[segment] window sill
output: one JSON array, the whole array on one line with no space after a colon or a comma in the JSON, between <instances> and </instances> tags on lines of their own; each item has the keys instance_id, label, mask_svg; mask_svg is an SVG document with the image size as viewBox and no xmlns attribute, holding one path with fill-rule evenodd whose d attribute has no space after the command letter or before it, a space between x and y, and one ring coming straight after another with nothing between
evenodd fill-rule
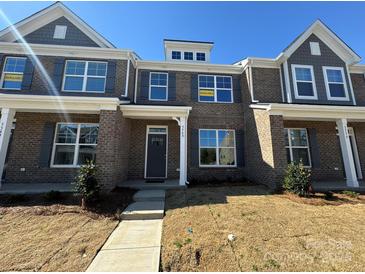
<instances>
[{"instance_id":1,"label":"window sill","mask_svg":"<svg viewBox=\"0 0 365 274\"><path fill-rule=\"evenodd\" d=\"M61 90L61 92L74 93L83 93L98 94L105 94L105 91L82 91L66 90Z\"/></svg>"},{"instance_id":2,"label":"window sill","mask_svg":"<svg viewBox=\"0 0 365 274\"><path fill-rule=\"evenodd\" d=\"M210 168L219 169L226 168L224 169L229 168L234 169L238 167L236 165L232 166L232 165L221 166L213 165L209 166L211 165L199 165L199 168L207 169Z\"/></svg>"}]
</instances>

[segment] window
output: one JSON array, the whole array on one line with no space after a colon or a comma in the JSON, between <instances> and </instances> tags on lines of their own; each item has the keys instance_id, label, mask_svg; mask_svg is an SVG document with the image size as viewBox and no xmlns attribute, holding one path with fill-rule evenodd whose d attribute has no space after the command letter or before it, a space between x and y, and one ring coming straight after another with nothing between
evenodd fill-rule
<instances>
[{"instance_id":1,"label":"window","mask_svg":"<svg viewBox=\"0 0 365 274\"><path fill-rule=\"evenodd\" d=\"M310 154L309 147L307 131L306 129L285 129L286 148L287 154L288 163L292 162L297 163L302 162L304 166L309 167L311 166Z\"/></svg>"},{"instance_id":2,"label":"window","mask_svg":"<svg viewBox=\"0 0 365 274\"><path fill-rule=\"evenodd\" d=\"M63 85L63 91L86 92L105 92L105 87L107 71L107 63L105 62L83 61L67 60L65 69Z\"/></svg>"},{"instance_id":3,"label":"window","mask_svg":"<svg viewBox=\"0 0 365 274\"><path fill-rule=\"evenodd\" d=\"M184 60L193 60L193 52L184 52Z\"/></svg>"},{"instance_id":4,"label":"window","mask_svg":"<svg viewBox=\"0 0 365 274\"><path fill-rule=\"evenodd\" d=\"M199 61L205 61L206 60L205 55L205 53L197 52L196 55L196 60Z\"/></svg>"},{"instance_id":5,"label":"window","mask_svg":"<svg viewBox=\"0 0 365 274\"><path fill-rule=\"evenodd\" d=\"M2 75L1 80L1 88L6 89L11 89L20 90L22 85L24 70L25 70L26 58L24 57L6 57L5 61Z\"/></svg>"},{"instance_id":6,"label":"window","mask_svg":"<svg viewBox=\"0 0 365 274\"><path fill-rule=\"evenodd\" d=\"M314 55L320 56L321 55L319 43L317 42L310 42L310 46L311 54Z\"/></svg>"},{"instance_id":7,"label":"window","mask_svg":"<svg viewBox=\"0 0 365 274\"><path fill-rule=\"evenodd\" d=\"M200 161L200 166L206 166L208 167L215 166L219 167L236 166L236 160L235 137L235 130L226 130L204 129L199 129L199 139Z\"/></svg>"},{"instance_id":8,"label":"window","mask_svg":"<svg viewBox=\"0 0 365 274\"><path fill-rule=\"evenodd\" d=\"M349 97L346 83L345 82L344 69L341 67L323 67L324 79L325 79L326 89L328 99L333 100L349 100Z\"/></svg>"},{"instance_id":9,"label":"window","mask_svg":"<svg viewBox=\"0 0 365 274\"><path fill-rule=\"evenodd\" d=\"M317 99L317 93L315 83L313 70L313 66L303 65L292 65L293 82L295 94L295 98L298 99Z\"/></svg>"},{"instance_id":10,"label":"window","mask_svg":"<svg viewBox=\"0 0 365 274\"><path fill-rule=\"evenodd\" d=\"M58 123L56 127L56 134L55 134L51 166L56 167L76 167L82 165L91 160L95 162L97 140L98 136L98 124L85 124L63 123Z\"/></svg>"},{"instance_id":11,"label":"window","mask_svg":"<svg viewBox=\"0 0 365 274\"><path fill-rule=\"evenodd\" d=\"M65 39L67 28L67 26L61 25L56 25L55 28L54 34L53 38L56 39Z\"/></svg>"},{"instance_id":12,"label":"window","mask_svg":"<svg viewBox=\"0 0 365 274\"><path fill-rule=\"evenodd\" d=\"M180 60L181 58L181 52L179 51L172 51L172 59L176 60Z\"/></svg>"},{"instance_id":13,"label":"window","mask_svg":"<svg viewBox=\"0 0 365 274\"><path fill-rule=\"evenodd\" d=\"M150 74L150 85L149 100L163 101L167 101L168 95L167 96L168 90L168 73L164 73L152 72Z\"/></svg>"},{"instance_id":14,"label":"window","mask_svg":"<svg viewBox=\"0 0 365 274\"><path fill-rule=\"evenodd\" d=\"M211 102L232 103L232 76L223 76L203 75L199 75L199 102Z\"/></svg>"}]
</instances>

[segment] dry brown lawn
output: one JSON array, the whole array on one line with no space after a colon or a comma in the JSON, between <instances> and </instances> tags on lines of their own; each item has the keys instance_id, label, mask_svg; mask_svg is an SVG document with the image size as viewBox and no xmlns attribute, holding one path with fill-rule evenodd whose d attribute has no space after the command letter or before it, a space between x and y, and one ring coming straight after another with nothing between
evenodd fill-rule
<instances>
[{"instance_id":1,"label":"dry brown lawn","mask_svg":"<svg viewBox=\"0 0 365 274\"><path fill-rule=\"evenodd\" d=\"M126 193L119 193L103 198L102 202L92 211L85 211L80 208L78 199L71 197L62 197L62 201L56 203L47 201L40 195L14 196L0 196L0 211L0 271L85 271L98 251L119 222L116 216L130 201L132 192L127 191Z\"/></svg>"},{"instance_id":2,"label":"dry brown lawn","mask_svg":"<svg viewBox=\"0 0 365 274\"><path fill-rule=\"evenodd\" d=\"M166 215L164 219L161 260L162 264L160 268L164 271L365 271L365 197L361 195L356 198L337 193L332 201L327 201L319 194L312 198L301 198L286 194L270 194L264 187L240 186L226 187L192 188L184 190L169 191L166 200ZM228 240L228 234L234 234L236 238L233 242Z\"/></svg>"}]
</instances>

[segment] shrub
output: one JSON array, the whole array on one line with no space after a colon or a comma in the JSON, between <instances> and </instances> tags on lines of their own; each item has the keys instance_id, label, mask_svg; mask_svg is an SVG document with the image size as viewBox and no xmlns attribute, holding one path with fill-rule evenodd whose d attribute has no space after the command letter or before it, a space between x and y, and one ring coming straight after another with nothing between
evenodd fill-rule
<instances>
[{"instance_id":1,"label":"shrub","mask_svg":"<svg viewBox=\"0 0 365 274\"><path fill-rule=\"evenodd\" d=\"M359 194L359 193L353 191L345 190L341 192L343 193L341 194L343 194L350 197L354 198L358 198Z\"/></svg>"},{"instance_id":2,"label":"shrub","mask_svg":"<svg viewBox=\"0 0 365 274\"><path fill-rule=\"evenodd\" d=\"M44 199L47 201L58 201L62 199L63 197L61 192L52 190L48 192L43 195Z\"/></svg>"},{"instance_id":3,"label":"shrub","mask_svg":"<svg viewBox=\"0 0 365 274\"><path fill-rule=\"evenodd\" d=\"M329 192L325 192L324 195L324 199L327 200L333 200L334 199L334 195L333 192L327 191Z\"/></svg>"},{"instance_id":4,"label":"shrub","mask_svg":"<svg viewBox=\"0 0 365 274\"><path fill-rule=\"evenodd\" d=\"M310 179L310 171L306 168L303 165L301 161L299 164L296 164L292 163L288 165L285 176L283 185L284 189L288 191L289 192L294 193L301 196L308 196L311 188Z\"/></svg>"},{"instance_id":5,"label":"shrub","mask_svg":"<svg viewBox=\"0 0 365 274\"><path fill-rule=\"evenodd\" d=\"M95 165L94 165L92 161L86 163L86 164L80 167L79 173L75 180L74 185L75 183L75 190L81 195L82 199L82 207L85 208L87 203L88 204L96 201L99 195L100 190L100 186L96 178L97 169Z\"/></svg>"}]
</instances>

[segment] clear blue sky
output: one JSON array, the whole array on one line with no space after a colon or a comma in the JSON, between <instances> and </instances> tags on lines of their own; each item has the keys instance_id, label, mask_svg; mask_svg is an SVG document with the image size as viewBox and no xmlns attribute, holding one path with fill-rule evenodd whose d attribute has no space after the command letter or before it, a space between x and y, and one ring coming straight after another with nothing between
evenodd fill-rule
<instances>
[{"instance_id":1,"label":"clear blue sky","mask_svg":"<svg viewBox=\"0 0 365 274\"><path fill-rule=\"evenodd\" d=\"M164 59L162 40L165 38L210 41L216 42L212 53L212 62L228 64L249 56L258 57L276 57L291 41L314 21L319 18L326 24L361 56L365 59L365 2L209 2L63 2L71 9L94 28L119 48L126 48L135 50L143 59L152 60L160 60ZM49 5L54 2L0 2L0 6L12 21L16 22ZM5 22L0 18L0 29L6 27Z\"/></svg>"}]
</instances>

